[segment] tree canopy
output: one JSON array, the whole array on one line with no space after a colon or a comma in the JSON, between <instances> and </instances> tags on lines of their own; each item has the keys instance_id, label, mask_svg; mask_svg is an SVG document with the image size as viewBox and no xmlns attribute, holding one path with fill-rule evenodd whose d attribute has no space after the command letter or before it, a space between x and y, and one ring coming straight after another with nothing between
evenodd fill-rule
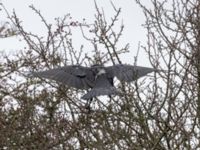
<instances>
[{"instance_id":1,"label":"tree canopy","mask_svg":"<svg viewBox=\"0 0 200 150\"><path fill-rule=\"evenodd\" d=\"M115 85L124 95L109 97L98 97L91 103L92 113L86 113L84 106L86 102L80 98L83 92L60 84L49 80L44 80L36 78L31 78L26 74L32 71L45 70L66 65L77 64L88 66L95 64L118 64L123 63L120 56L124 53L129 53L129 44L121 45L118 44L122 35L125 25L118 19L122 10L115 7L113 2L111 6L115 13L110 20L106 19L106 13L95 4L96 9L94 22L91 24L84 20L74 22L68 14L61 18L56 18L54 23L48 23L39 10L33 6L29 6L38 16L42 21L46 28L46 36L44 37L25 30L15 12L11 14L6 10L6 6L1 3L2 11L6 11L10 26L1 25L0 30L1 38L13 36L18 36L22 38L26 45L24 49L15 54L8 54L1 51L0 60L0 147L2 149L80 149L132 149L139 150L144 149L148 150L193 149L198 149L200 146L200 136L199 132L200 118L200 0L167 0L163 1L151 0L151 7L145 6L141 0L134 0L144 13L146 20L143 25L146 30L147 42L138 47L138 50L144 49L153 68L161 69L166 71L153 73L149 76L136 81L130 84L116 81ZM81 31L83 39L93 46L90 53L85 52L84 45L79 45L80 49L75 49L73 42L73 28L77 28ZM134 61L137 62L137 56Z\"/></svg>"}]
</instances>

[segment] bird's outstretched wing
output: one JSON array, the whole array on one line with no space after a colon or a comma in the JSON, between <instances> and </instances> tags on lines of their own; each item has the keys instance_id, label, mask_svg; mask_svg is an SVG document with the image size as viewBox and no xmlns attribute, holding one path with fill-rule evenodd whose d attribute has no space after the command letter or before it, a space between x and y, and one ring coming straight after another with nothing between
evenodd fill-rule
<instances>
[{"instance_id":1,"label":"bird's outstretched wing","mask_svg":"<svg viewBox=\"0 0 200 150\"><path fill-rule=\"evenodd\" d=\"M112 77L116 76L120 81L130 82L135 80L143 76L145 76L145 75L154 71L156 71L156 69L146 67L136 66L120 64L116 65L107 67L106 68L107 73Z\"/></svg>"},{"instance_id":2,"label":"bird's outstretched wing","mask_svg":"<svg viewBox=\"0 0 200 150\"><path fill-rule=\"evenodd\" d=\"M66 66L58 68L45 71L37 72L33 72L32 75L36 77L51 79L59 82L63 84L65 84L69 86L74 87L78 89L87 89L93 87L95 77L93 74L93 73L90 68L76 65L72 65L70 66Z\"/></svg>"}]
</instances>

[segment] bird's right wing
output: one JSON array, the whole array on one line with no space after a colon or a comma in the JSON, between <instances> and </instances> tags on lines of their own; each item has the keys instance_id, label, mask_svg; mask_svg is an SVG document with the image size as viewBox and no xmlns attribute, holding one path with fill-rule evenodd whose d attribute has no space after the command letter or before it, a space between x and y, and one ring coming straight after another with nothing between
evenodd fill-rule
<instances>
[{"instance_id":1,"label":"bird's right wing","mask_svg":"<svg viewBox=\"0 0 200 150\"><path fill-rule=\"evenodd\" d=\"M145 76L145 75L154 71L156 71L156 69L152 68L137 66L127 65L123 64L119 64L117 65L106 67L106 69L109 75L112 77L116 76L120 81L130 82L135 80L143 76Z\"/></svg>"},{"instance_id":2,"label":"bird's right wing","mask_svg":"<svg viewBox=\"0 0 200 150\"><path fill-rule=\"evenodd\" d=\"M45 71L37 72L33 72L32 75L36 77L51 79L59 82L63 84L65 84L69 86L74 87L78 89L87 89L92 87L94 83L93 84L95 77L92 72L90 68L76 65L70 65L72 66L68 66L60 67L58 68Z\"/></svg>"}]
</instances>

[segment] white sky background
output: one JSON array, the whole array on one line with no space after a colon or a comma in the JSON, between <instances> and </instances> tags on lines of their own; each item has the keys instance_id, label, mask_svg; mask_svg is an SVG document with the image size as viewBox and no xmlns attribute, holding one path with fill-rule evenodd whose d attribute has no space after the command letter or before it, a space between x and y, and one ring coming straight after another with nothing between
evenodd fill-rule
<instances>
[{"instance_id":1,"label":"white sky background","mask_svg":"<svg viewBox=\"0 0 200 150\"><path fill-rule=\"evenodd\" d=\"M14 9L19 19L23 21L23 25L27 31L30 31L39 35L45 34L44 25L42 25L41 20L29 7L32 3L36 8L40 10L45 19L51 24L55 23L54 18L62 17L66 14L70 13L73 19L71 20L76 20L81 22L84 17L88 23L93 23L94 19L95 9L93 0L33 0L3 0L1 1L11 14ZM113 0L113 2L117 8L121 7L122 11L120 16L124 23L125 27L122 38L120 42L123 45L130 42L130 53L124 55L120 55L123 63L134 64L134 56L136 55L138 47L138 43L141 42L141 45L146 44L146 31L141 25L145 22L145 18L141 8L136 4L134 0ZM23 49L23 42L19 42L19 38L9 38L7 39L0 39L0 51L5 50L11 50L13 51L17 49ZM105 15L108 19L114 15L111 4L109 0L97 0L98 7L104 9ZM138 65L145 66L150 66L150 65L145 52L141 49L138 59ZM75 34L75 38L76 42L75 48L79 48L83 43L86 51L87 45L84 44L82 40L79 39L80 35ZM0 11L1 21L6 21L5 13L2 11ZM149 5L146 1L145 3ZM76 29L79 30L79 28Z\"/></svg>"}]
</instances>

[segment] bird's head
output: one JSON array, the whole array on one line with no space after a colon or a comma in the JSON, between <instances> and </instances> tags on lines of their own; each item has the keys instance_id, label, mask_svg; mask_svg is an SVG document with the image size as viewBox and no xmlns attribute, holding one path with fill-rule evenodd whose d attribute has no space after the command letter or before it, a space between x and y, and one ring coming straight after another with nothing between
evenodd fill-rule
<instances>
[{"instance_id":1,"label":"bird's head","mask_svg":"<svg viewBox=\"0 0 200 150\"><path fill-rule=\"evenodd\" d=\"M96 75L96 78L98 76L106 73L105 67L102 65L96 64L92 66L93 69Z\"/></svg>"}]
</instances>

